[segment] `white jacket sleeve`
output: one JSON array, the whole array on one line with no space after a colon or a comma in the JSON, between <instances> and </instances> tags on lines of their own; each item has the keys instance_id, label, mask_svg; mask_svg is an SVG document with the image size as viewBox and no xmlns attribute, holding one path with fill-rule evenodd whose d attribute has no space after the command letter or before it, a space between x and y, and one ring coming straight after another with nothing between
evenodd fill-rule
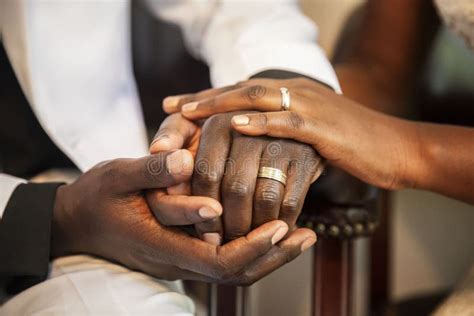
<instances>
[{"instance_id":1,"label":"white jacket sleeve","mask_svg":"<svg viewBox=\"0 0 474 316\"><path fill-rule=\"evenodd\" d=\"M197 57L202 59L209 65L211 73L211 81L214 86L228 85L246 79L255 74L265 70L274 69L296 72L318 80L332 87L335 91L340 92L340 87L334 71L321 48L317 44L317 27L301 12L297 0L272 0L250 1L228 0L215 1L185 0L171 2L166 2L155 0L147 0L154 13L165 20L178 24L182 29L186 43L193 54Z\"/></svg>"},{"instance_id":2,"label":"white jacket sleeve","mask_svg":"<svg viewBox=\"0 0 474 316\"><path fill-rule=\"evenodd\" d=\"M0 174L0 221L2 217L11 195L17 186L22 183L26 183L26 180L7 175L8 174Z\"/></svg>"}]
</instances>

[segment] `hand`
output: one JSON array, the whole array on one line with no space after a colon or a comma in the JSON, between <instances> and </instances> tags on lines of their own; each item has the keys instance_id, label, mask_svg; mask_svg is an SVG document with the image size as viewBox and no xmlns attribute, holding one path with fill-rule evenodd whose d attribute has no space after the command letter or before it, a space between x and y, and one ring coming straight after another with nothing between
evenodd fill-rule
<instances>
[{"instance_id":1,"label":"hand","mask_svg":"<svg viewBox=\"0 0 474 316\"><path fill-rule=\"evenodd\" d=\"M172 104L163 106L169 112L181 110L182 115L192 120L202 119L218 113L246 110L255 110L265 112L233 117L232 124L235 130L243 134L253 136L266 135L279 138L288 138L310 144L330 163L371 184L388 189L414 186L413 178L423 167L417 154L419 142L416 130L410 122L387 116L364 107L335 93L312 80L299 78L287 80L250 80L235 86L206 91L198 102L184 104L178 97L174 97ZM280 87L287 87L291 94L291 111L281 111L281 98ZM185 101L193 99L186 95Z\"/></svg>"},{"instance_id":2,"label":"hand","mask_svg":"<svg viewBox=\"0 0 474 316\"><path fill-rule=\"evenodd\" d=\"M151 146L151 152L156 152L162 149L171 149L168 144L172 143L195 151L199 140L192 186L193 195L206 196L221 201L223 205L223 225L218 219L196 224L196 230L201 238L215 244L220 244L223 232L226 240L231 240L244 236L252 229L272 220L279 219L285 221L292 229L301 210L306 193L311 183L322 171L321 161L312 148L306 145L286 140L273 140L269 138L244 136L232 131L230 121L232 114L217 115L207 120L201 130L195 125L178 114L173 114L164 121ZM261 166L267 166L284 170L288 177L286 187L274 180L256 177Z\"/></svg>"},{"instance_id":3,"label":"hand","mask_svg":"<svg viewBox=\"0 0 474 316\"><path fill-rule=\"evenodd\" d=\"M99 256L116 261L132 269L140 270L157 277L165 279L186 279L235 284L250 284L294 258L316 241L313 231L302 229L295 231L285 241L280 241L289 229L283 221L272 221L252 231L245 237L218 247L192 237L173 225L194 224L210 218L200 216L199 209L203 206L193 197L182 197L183 203L175 208L168 202L155 197L154 207L150 209L146 200L144 190L151 188L164 188L189 180L193 166L192 154L184 150L173 152L165 152L138 159L120 159L102 163L85 173L74 184L62 186L58 189L53 217L52 232L52 257L75 253L85 253ZM166 226L156 220L155 216L168 225Z\"/></svg>"}]
</instances>

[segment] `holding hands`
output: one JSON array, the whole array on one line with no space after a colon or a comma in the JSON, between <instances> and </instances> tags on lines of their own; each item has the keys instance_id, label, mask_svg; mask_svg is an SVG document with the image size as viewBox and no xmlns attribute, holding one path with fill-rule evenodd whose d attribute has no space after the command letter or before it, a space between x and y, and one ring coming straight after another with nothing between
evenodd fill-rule
<instances>
[{"instance_id":1,"label":"holding hands","mask_svg":"<svg viewBox=\"0 0 474 316\"><path fill-rule=\"evenodd\" d=\"M270 221L278 219L284 221L292 230L303 205L305 195L311 183L322 171L321 159L310 146L290 140L277 140L266 137L250 137L234 132L231 125L232 113L218 114L207 120L202 129L178 113L170 116L163 122L150 148L151 154L166 150L175 150L183 147L189 149L196 156L192 184L181 186L181 188L167 188L170 194L188 194L192 191L193 195L203 196L197 199L207 199L221 202L224 210L220 218L197 224L196 231L202 239L217 245L222 243L222 236L226 241L245 236L250 230ZM281 171L282 178L268 177L258 172L269 169Z\"/></svg>"},{"instance_id":2,"label":"holding hands","mask_svg":"<svg viewBox=\"0 0 474 316\"><path fill-rule=\"evenodd\" d=\"M160 191L148 192L148 202L144 192L151 188L162 190L190 180L193 167L193 159L191 153L185 149L172 152L164 152L137 159L121 159L103 162L84 174L74 183L62 186L58 189L52 227L52 257L78 253L91 254L116 261L126 266L163 279L188 279L231 284L247 285L252 283L293 259L315 242L315 235L311 230L299 229L292 232L286 239L282 240L288 231L288 226L285 222L278 220L271 221L256 228L245 235L221 246L217 246L190 236L176 226L198 223L219 216L222 211L218 202L208 198L192 197L168 197ZM200 212L204 206L216 212Z\"/></svg>"},{"instance_id":3,"label":"holding hands","mask_svg":"<svg viewBox=\"0 0 474 316\"><path fill-rule=\"evenodd\" d=\"M253 79L235 86L209 90L201 93L194 98L188 95L179 98L179 102L163 104L165 111L172 113L178 111L185 117L191 120L199 120L219 113L239 111L260 111L256 113L233 115L232 126L235 131L245 135L254 136L266 135L278 138L287 138L312 145L317 152L331 164L342 169L366 182L383 188L394 189L412 185L413 178L416 174L415 170L421 170L420 161L416 155L408 157L408 153L417 152L418 142L416 130L410 122L391 117L359 105L349 99L337 94L312 80L302 78L285 80ZM280 90L281 86L287 88L290 94L290 105L287 111L282 103L285 93Z\"/></svg>"},{"instance_id":4,"label":"holding hands","mask_svg":"<svg viewBox=\"0 0 474 316\"><path fill-rule=\"evenodd\" d=\"M436 192L474 204L474 159L472 153L474 149L474 132L472 128L409 121L377 112L335 93L312 80L300 78L287 80L253 79L234 86L208 90L192 96L175 97L164 104L164 110L170 113L180 111L183 116L191 120L199 120L218 113L248 110L261 112L235 115L232 119L232 126L236 132L251 136L265 135L280 138L286 138L309 144L324 158L331 164L370 184L387 189L418 188ZM282 89L283 86L292 94L288 105L288 97Z\"/></svg>"},{"instance_id":5,"label":"holding hands","mask_svg":"<svg viewBox=\"0 0 474 316\"><path fill-rule=\"evenodd\" d=\"M248 285L290 261L316 242L314 231L294 227L310 185L321 173L323 166L320 155L330 163L373 185L391 189L416 186L430 189L472 202L472 168L473 129L457 127L441 127L430 124L419 124L381 114L334 93L313 81L305 79L276 80L253 79L234 86L208 90L195 94L166 98L163 109L172 114L163 123L150 148L151 155L140 159L120 159L102 163L81 176L75 183L58 188L52 230L53 256L75 253L89 253L117 261L128 267L165 279L190 279L221 283ZM189 234L178 226L195 226ZM450 160L458 161L449 168L443 168ZM453 180L452 184L444 181L449 175ZM456 137L457 142L449 143L450 137ZM430 168L437 167L438 172L429 172Z\"/></svg>"}]
</instances>

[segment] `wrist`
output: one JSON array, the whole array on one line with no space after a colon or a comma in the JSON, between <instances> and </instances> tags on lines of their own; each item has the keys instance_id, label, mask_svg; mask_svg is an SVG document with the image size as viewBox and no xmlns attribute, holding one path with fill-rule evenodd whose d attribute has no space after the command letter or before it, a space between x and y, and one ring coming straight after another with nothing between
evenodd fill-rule
<instances>
[{"instance_id":1,"label":"wrist","mask_svg":"<svg viewBox=\"0 0 474 316\"><path fill-rule=\"evenodd\" d=\"M425 187L425 183L428 179L429 171L427 155L430 145L423 135L422 127L419 123L403 120L404 126L400 127L406 132L403 136L405 139L405 146L404 150L406 154L406 161L404 170L401 176L401 188L408 188L419 189Z\"/></svg>"},{"instance_id":2,"label":"wrist","mask_svg":"<svg viewBox=\"0 0 474 316\"><path fill-rule=\"evenodd\" d=\"M72 253L73 249L70 234L71 236L71 225L67 224L71 222L69 213L70 209L67 202L67 191L68 185L60 185L57 190L54 204L52 221L51 226L51 257L53 258L63 256Z\"/></svg>"}]
</instances>

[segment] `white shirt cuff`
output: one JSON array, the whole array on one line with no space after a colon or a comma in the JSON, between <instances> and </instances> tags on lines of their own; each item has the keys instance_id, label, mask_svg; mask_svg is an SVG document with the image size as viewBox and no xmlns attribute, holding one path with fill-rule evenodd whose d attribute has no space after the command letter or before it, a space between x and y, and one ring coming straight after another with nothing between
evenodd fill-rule
<instances>
[{"instance_id":1,"label":"white shirt cuff","mask_svg":"<svg viewBox=\"0 0 474 316\"><path fill-rule=\"evenodd\" d=\"M18 185L27 182L25 179L18 178L4 174L0 174L0 189L1 187L0 194L0 218L2 218L4 212L10 198L12 194Z\"/></svg>"},{"instance_id":2,"label":"white shirt cuff","mask_svg":"<svg viewBox=\"0 0 474 316\"><path fill-rule=\"evenodd\" d=\"M230 85L263 71L272 69L279 70L284 70L298 73L315 79L324 83L333 88L335 92L341 94L342 92L334 70L321 48L313 43L300 43L289 46L282 46L275 43L275 45L269 45L244 48L234 56L234 63L229 66L229 58L224 58L216 61L211 67L211 79L213 86L217 87L226 85ZM277 49L272 49L269 47L277 47Z\"/></svg>"}]
</instances>

